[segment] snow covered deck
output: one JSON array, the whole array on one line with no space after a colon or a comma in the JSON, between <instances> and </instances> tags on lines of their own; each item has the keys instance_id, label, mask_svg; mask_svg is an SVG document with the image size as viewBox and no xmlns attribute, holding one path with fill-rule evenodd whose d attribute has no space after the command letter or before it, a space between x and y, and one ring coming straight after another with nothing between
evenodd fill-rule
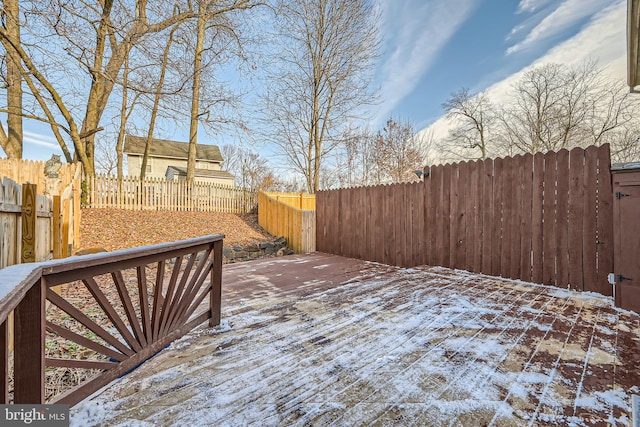
<instances>
[{"instance_id":1,"label":"snow covered deck","mask_svg":"<svg viewBox=\"0 0 640 427\"><path fill-rule=\"evenodd\" d=\"M293 425L479 425L598 424L629 425L632 394L640 393L640 316L614 308L608 298L435 267L404 269L318 253L225 265L223 276L222 328L199 327L126 376L71 409L71 425L254 425L258 426Z\"/></svg>"}]
</instances>

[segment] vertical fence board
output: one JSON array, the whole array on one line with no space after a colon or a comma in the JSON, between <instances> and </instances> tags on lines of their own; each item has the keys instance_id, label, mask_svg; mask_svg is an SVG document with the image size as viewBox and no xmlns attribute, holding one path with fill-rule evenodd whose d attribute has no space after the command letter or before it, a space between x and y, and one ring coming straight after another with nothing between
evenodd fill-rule
<instances>
[{"instance_id":1,"label":"vertical fence board","mask_svg":"<svg viewBox=\"0 0 640 427\"><path fill-rule=\"evenodd\" d=\"M503 173L504 169L504 161L501 157L494 160L494 171L493 192L494 198L493 209L492 232L491 231L492 245L491 275L499 276L502 272L502 230L502 222L503 218L502 205L503 201L502 186L504 179Z\"/></svg>"},{"instance_id":2,"label":"vertical fence board","mask_svg":"<svg viewBox=\"0 0 640 427\"><path fill-rule=\"evenodd\" d=\"M453 220L451 213L451 203L452 195L450 185L454 172L453 166L449 164L444 166L443 175L443 181L442 190L443 194L442 207L442 215L441 222L443 237L443 255L444 263L440 265L447 267L452 267L450 260L449 255L454 250L455 246L451 246L450 240L451 232L451 228Z\"/></svg>"},{"instance_id":3,"label":"vertical fence board","mask_svg":"<svg viewBox=\"0 0 640 427\"><path fill-rule=\"evenodd\" d=\"M326 252L324 237L324 230L326 222L324 214L326 207L326 195L329 194L325 191L320 191L316 193L317 203L317 207L315 212L316 216L316 242L318 251ZM261 201L259 203L259 207L258 211L260 212ZM259 196L262 197L262 192Z\"/></svg>"},{"instance_id":4,"label":"vertical fence board","mask_svg":"<svg viewBox=\"0 0 640 427\"><path fill-rule=\"evenodd\" d=\"M416 201L415 210L413 214L414 219L417 223L417 232L414 246L416 253L413 262L414 266L426 264L427 262L426 258L427 242L428 242L427 237L426 229L424 221L425 201L425 196L424 192L425 186L425 181L413 185L414 193L414 200Z\"/></svg>"},{"instance_id":5,"label":"vertical fence board","mask_svg":"<svg viewBox=\"0 0 640 427\"><path fill-rule=\"evenodd\" d=\"M352 257L352 239L346 238L353 230L353 225L351 222L351 215L354 210L346 207L352 207L351 200L352 190L346 188L341 194L340 207L341 205L339 222L340 224L340 230L339 237L340 235L341 253L348 257Z\"/></svg>"},{"instance_id":6,"label":"vertical fence board","mask_svg":"<svg viewBox=\"0 0 640 427\"><path fill-rule=\"evenodd\" d=\"M584 149L576 148L570 151L570 164L568 212L568 231L569 281L571 288L580 290L584 289L583 273L582 242L584 208Z\"/></svg>"},{"instance_id":7,"label":"vertical fence board","mask_svg":"<svg viewBox=\"0 0 640 427\"><path fill-rule=\"evenodd\" d=\"M422 188L422 196L424 209L422 214L424 227L423 248L421 263L422 264L432 265L431 255L435 248L435 239L433 218L435 213L432 188L433 181L432 176L433 172L433 168L431 168L429 177L425 178Z\"/></svg>"},{"instance_id":8,"label":"vertical fence board","mask_svg":"<svg viewBox=\"0 0 640 427\"><path fill-rule=\"evenodd\" d=\"M384 218L384 203L385 197L384 187L378 186L374 188L372 202L372 210L376 210L376 215L373 230L375 238L375 261L380 262L384 262L385 254L385 241L384 226L385 222Z\"/></svg>"},{"instance_id":9,"label":"vertical fence board","mask_svg":"<svg viewBox=\"0 0 640 427\"><path fill-rule=\"evenodd\" d=\"M403 266L408 267L412 266L413 250L413 237L411 231L413 228L413 202L410 196L411 194L411 184L407 183L403 185L404 199L405 205L407 208L404 213L403 235L404 247Z\"/></svg>"},{"instance_id":10,"label":"vertical fence board","mask_svg":"<svg viewBox=\"0 0 640 427\"><path fill-rule=\"evenodd\" d=\"M585 188L583 226L583 268L584 290L589 291L596 291L597 287L597 219L596 212L598 200L597 199L597 185L598 177L596 172L598 165L598 151L597 147L589 147L585 152Z\"/></svg>"},{"instance_id":11,"label":"vertical fence board","mask_svg":"<svg viewBox=\"0 0 640 427\"><path fill-rule=\"evenodd\" d=\"M613 272L613 194L611 174L610 151L609 144L605 144L598 149L598 206L597 210L598 214L597 223L598 243L597 247L598 267L596 280L596 292L606 295L612 295L612 288L607 282L607 275Z\"/></svg>"},{"instance_id":12,"label":"vertical fence board","mask_svg":"<svg viewBox=\"0 0 640 427\"><path fill-rule=\"evenodd\" d=\"M365 188L363 187L355 188L355 203L356 209L355 216L356 220L354 221L356 238L354 240L354 257L363 260L364 252L368 248L363 248L362 242L365 242L365 236L366 224L368 221L369 217L366 212L364 196ZM359 215L359 213L364 213L364 215ZM300 200L302 206L302 199L301 201Z\"/></svg>"},{"instance_id":13,"label":"vertical fence board","mask_svg":"<svg viewBox=\"0 0 640 427\"><path fill-rule=\"evenodd\" d=\"M483 207L482 216L482 226L483 246L482 267L481 272L485 274L492 274L492 245L493 243L492 224L494 220L493 201L494 197L493 186L493 159L487 159L483 161L481 180L482 182L482 203Z\"/></svg>"},{"instance_id":14,"label":"vertical fence board","mask_svg":"<svg viewBox=\"0 0 640 427\"><path fill-rule=\"evenodd\" d=\"M556 263L555 255L556 212L555 200L556 184L556 153L552 152L547 152L544 157L544 174L543 213L544 217L543 232L543 284L556 286Z\"/></svg>"},{"instance_id":15,"label":"vertical fence board","mask_svg":"<svg viewBox=\"0 0 640 427\"><path fill-rule=\"evenodd\" d=\"M566 287L569 283L568 264L568 256L569 252L568 241L568 210L569 188L569 152L565 149L561 149L556 155L557 183L556 206L556 249L557 277L556 286Z\"/></svg>"},{"instance_id":16,"label":"vertical fence board","mask_svg":"<svg viewBox=\"0 0 640 427\"><path fill-rule=\"evenodd\" d=\"M371 200L370 187L362 187L363 197L363 203L364 215L366 218L363 228L362 245L365 247L361 248L362 259L367 260L373 260L374 252L375 248L372 239L373 236L372 231L372 223L374 220L374 214L375 214L371 208Z\"/></svg>"},{"instance_id":17,"label":"vertical fence board","mask_svg":"<svg viewBox=\"0 0 640 427\"><path fill-rule=\"evenodd\" d=\"M474 162L474 167L472 181L474 183L472 187L473 209L471 220L473 221L473 233L470 244L473 245L472 254L473 258L470 265L470 271L481 272L482 270L482 256L483 242L482 227L483 209L481 195L482 197L482 174L484 163L480 160Z\"/></svg>"},{"instance_id":18,"label":"vertical fence board","mask_svg":"<svg viewBox=\"0 0 640 427\"><path fill-rule=\"evenodd\" d=\"M473 208L471 174L472 166L473 162L469 161L463 163L460 172L458 184L459 186L459 193L462 197L459 204L461 209L459 217L459 237L458 241L460 245L458 252L458 263L461 269L470 270L469 259L469 252L473 246L472 236L470 232L470 223L472 219L472 210ZM472 254L471 261L472 263Z\"/></svg>"},{"instance_id":19,"label":"vertical fence board","mask_svg":"<svg viewBox=\"0 0 640 427\"><path fill-rule=\"evenodd\" d=\"M458 163L450 165L450 171L449 184L443 188L448 189L449 197L449 234L449 245L448 258L449 258L447 266L453 268L457 268L457 262L458 222L458 181L460 164Z\"/></svg>"},{"instance_id":20,"label":"vertical fence board","mask_svg":"<svg viewBox=\"0 0 640 427\"><path fill-rule=\"evenodd\" d=\"M512 171L512 183L513 217L511 223L510 239L511 241L511 257L510 261L509 276L514 279L521 278L520 272L521 258L522 210L524 158L520 155L516 155L513 160Z\"/></svg>"},{"instance_id":21,"label":"vertical fence board","mask_svg":"<svg viewBox=\"0 0 640 427\"><path fill-rule=\"evenodd\" d=\"M515 175L514 171L515 161L513 158L511 161L506 160L503 164L504 169L503 173L502 194L502 202L503 206L502 213L501 272L502 277L512 277L511 266L511 262L514 255L512 250L513 246L512 233L515 212L514 205L514 191L513 187Z\"/></svg>"},{"instance_id":22,"label":"vertical fence board","mask_svg":"<svg viewBox=\"0 0 640 427\"><path fill-rule=\"evenodd\" d=\"M532 281L532 228L533 230L532 217L533 189L534 180L533 173L533 156L527 153L522 160L522 194L520 207L521 211L521 217L520 228L521 232L520 239L520 260L519 277L525 281Z\"/></svg>"},{"instance_id":23,"label":"vertical fence board","mask_svg":"<svg viewBox=\"0 0 640 427\"><path fill-rule=\"evenodd\" d=\"M534 169L532 191L533 191L532 204L532 280L535 283L543 283L543 256L544 242L543 213L544 177L544 156L541 152L534 155L533 165Z\"/></svg>"},{"instance_id":24,"label":"vertical fence board","mask_svg":"<svg viewBox=\"0 0 640 427\"><path fill-rule=\"evenodd\" d=\"M399 184L397 185L391 185L390 187L393 197L393 217L392 221L394 225L394 240L392 256L394 266L395 265L404 266L403 258L406 242L404 234L404 216L406 209L404 203L404 184Z\"/></svg>"},{"instance_id":25,"label":"vertical fence board","mask_svg":"<svg viewBox=\"0 0 640 427\"><path fill-rule=\"evenodd\" d=\"M429 226L432 227L432 233L431 242L434 243L429 257L431 265L443 265L444 254L443 231L443 194L442 189L444 168L441 166L435 166L431 172L432 176L431 181L432 201L434 205L434 213L428 214L431 218L429 222Z\"/></svg>"},{"instance_id":26,"label":"vertical fence board","mask_svg":"<svg viewBox=\"0 0 640 427\"><path fill-rule=\"evenodd\" d=\"M393 187L389 185L385 185L384 188L384 236L386 236L384 244L384 264L393 264L395 251L395 243L396 245L395 237L394 214L393 210L394 196L393 198L394 191Z\"/></svg>"}]
</instances>

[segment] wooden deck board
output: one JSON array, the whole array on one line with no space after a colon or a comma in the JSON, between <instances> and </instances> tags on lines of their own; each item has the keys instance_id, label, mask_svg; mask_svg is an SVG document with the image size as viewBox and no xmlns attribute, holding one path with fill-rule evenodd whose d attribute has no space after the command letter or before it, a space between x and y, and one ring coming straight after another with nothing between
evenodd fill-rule
<instances>
[{"instance_id":1,"label":"wooden deck board","mask_svg":"<svg viewBox=\"0 0 640 427\"><path fill-rule=\"evenodd\" d=\"M640 315L612 308L610 299L588 293L580 293L436 267L400 268L318 253L226 265L223 275L223 323L220 329L201 328L192 332L125 377L72 409L72 425L147 423L158 425L381 425L396 423L404 425L526 425L534 421L579 424L611 419L624 426L631 408L628 399L640 384L637 368L640 351Z\"/></svg>"}]
</instances>

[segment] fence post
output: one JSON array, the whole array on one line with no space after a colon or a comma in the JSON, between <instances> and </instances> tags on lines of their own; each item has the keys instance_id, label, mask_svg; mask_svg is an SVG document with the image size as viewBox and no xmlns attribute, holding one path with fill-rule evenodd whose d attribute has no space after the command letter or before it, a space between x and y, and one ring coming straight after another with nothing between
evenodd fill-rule
<instances>
[{"instance_id":1,"label":"fence post","mask_svg":"<svg viewBox=\"0 0 640 427\"><path fill-rule=\"evenodd\" d=\"M53 253L54 259L62 258L62 250L61 246L62 242L61 231L61 197L58 195L53 196L53 230L52 234L53 242Z\"/></svg>"},{"instance_id":2,"label":"fence post","mask_svg":"<svg viewBox=\"0 0 640 427\"><path fill-rule=\"evenodd\" d=\"M22 211L21 215L22 231L22 240L21 263L35 262L35 246L36 220L37 216L36 207L36 203L37 185L27 183L22 185Z\"/></svg>"},{"instance_id":3,"label":"fence post","mask_svg":"<svg viewBox=\"0 0 640 427\"><path fill-rule=\"evenodd\" d=\"M40 404L44 402L44 389L45 377L44 372L45 360L45 293L46 287L42 277L26 294L14 311L15 325L14 366L14 404Z\"/></svg>"}]
</instances>

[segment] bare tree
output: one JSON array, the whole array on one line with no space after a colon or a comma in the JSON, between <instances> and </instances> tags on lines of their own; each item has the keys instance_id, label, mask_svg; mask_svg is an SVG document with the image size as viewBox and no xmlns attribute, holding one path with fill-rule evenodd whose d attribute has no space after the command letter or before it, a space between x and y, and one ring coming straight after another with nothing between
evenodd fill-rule
<instances>
[{"instance_id":1,"label":"bare tree","mask_svg":"<svg viewBox=\"0 0 640 427\"><path fill-rule=\"evenodd\" d=\"M236 184L242 188L248 189L251 191L270 191L279 187L279 182L269 164L268 160L259 154L246 148L230 144L226 144L221 147L222 154L225 164L225 170L231 173L235 176Z\"/></svg>"},{"instance_id":2,"label":"bare tree","mask_svg":"<svg viewBox=\"0 0 640 427\"><path fill-rule=\"evenodd\" d=\"M268 120L273 132L270 140L278 147L293 169L305 177L307 189L311 194L319 189L323 159L339 145L341 129L356 112L358 108L374 99L369 89L371 74L379 48L378 27L378 16L371 0L294 0L281 2L278 25L280 38L277 52L278 68L269 78L270 88L266 101Z\"/></svg>"},{"instance_id":3,"label":"bare tree","mask_svg":"<svg viewBox=\"0 0 640 427\"><path fill-rule=\"evenodd\" d=\"M453 125L449 132L448 138L444 140L443 148L458 157L486 159L487 155L487 148L488 140L487 129L493 122L493 107L486 93L470 94L468 89L464 88L452 94L448 100L442 105L447 117Z\"/></svg>"},{"instance_id":4,"label":"bare tree","mask_svg":"<svg viewBox=\"0 0 640 427\"><path fill-rule=\"evenodd\" d=\"M6 37L0 37L0 40L5 49L7 104L7 132L0 123L0 145L9 158L22 158L22 141L23 137L22 126L22 69L19 56L12 48L13 45L20 45L20 34L19 5L18 0L5 0L1 11L2 25L3 29L6 33Z\"/></svg>"},{"instance_id":5,"label":"bare tree","mask_svg":"<svg viewBox=\"0 0 640 427\"><path fill-rule=\"evenodd\" d=\"M417 177L414 172L424 167L424 161L416 144L415 133L411 124L406 121L399 121L391 118L388 119L384 128L376 135L374 148L376 163L376 173L377 183L394 182L393 183L415 181Z\"/></svg>"},{"instance_id":6,"label":"bare tree","mask_svg":"<svg viewBox=\"0 0 640 427\"><path fill-rule=\"evenodd\" d=\"M51 117L35 114L32 118L44 121L65 132L73 143L76 158L83 163L85 173L90 176L94 174L94 155L96 134L102 130L101 122L125 60L133 48L171 27L198 18L198 12L190 1L179 1L175 3L153 2L138 0L125 2L80 0L64 1L52 1L30 0L29 5L30 29L30 43L16 43L8 29L4 27L0 28L0 40L6 46L6 50L20 58L23 76L29 76L35 85L29 89L34 96L56 111ZM251 0L208 0L206 13L209 18L225 16L239 10L244 10L258 2ZM80 77L73 81L85 87L69 87L69 79L60 77L70 75ZM47 45L57 46L55 50L46 50L36 42L47 37ZM77 90L77 96L68 96L73 90ZM78 67L84 74L77 74ZM82 117L76 114L84 110Z\"/></svg>"},{"instance_id":7,"label":"bare tree","mask_svg":"<svg viewBox=\"0 0 640 427\"><path fill-rule=\"evenodd\" d=\"M235 11L248 10L265 3L254 0L235 0L232 7L225 13L220 13L219 1L214 0L197 0L196 43L193 55L190 119L189 144L187 175L186 179L190 182L194 179L195 173L196 151L199 123L203 120L207 122L211 114L211 106L207 106L203 111L201 104L202 82L203 73L206 67L204 56L207 51L214 57L219 56L220 52L216 50L215 45L206 46L207 36L214 42L220 42L217 49L238 49L240 58L242 54L242 43L237 22L233 22L230 12ZM218 98L215 103L224 103L228 101L223 98Z\"/></svg>"},{"instance_id":8,"label":"bare tree","mask_svg":"<svg viewBox=\"0 0 640 427\"><path fill-rule=\"evenodd\" d=\"M164 85L169 55L175 32L178 28L177 24L171 29L164 49L160 66L160 75L155 90L151 112L151 115L146 138L140 173L140 181L143 182L146 174L148 159L151 148L156 122Z\"/></svg>"},{"instance_id":9,"label":"bare tree","mask_svg":"<svg viewBox=\"0 0 640 427\"><path fill-rule=\"evenodd\" d=\"M496 138L502 144L508 147L515 147L518 151L531 153L569 148L577 146L600 145L606 141L615 143L609 136L615 139L615 129L633 125L640 111L627 92L623 83L610 80L594 62L587 62L578 67L567 67L557 64L549 64L529 70L514 86L511 102L502 108Z\"/></svg>"},{"instance_id":10,"label":"bare tree","mask_svg":"<svg viewBox=\"0 0 640 427\"><path fill-rule=\"evenodd\" d=\"M375 155L374 148L376 135L369 129L365 127L358 127L353 125L346 128L343 132L341 139L341 145L336 156L335 167L328 175L335 175L338 186L347 187L366 185L373 181L372 174L375 168Z\"/></svg>"}]
</instances>

